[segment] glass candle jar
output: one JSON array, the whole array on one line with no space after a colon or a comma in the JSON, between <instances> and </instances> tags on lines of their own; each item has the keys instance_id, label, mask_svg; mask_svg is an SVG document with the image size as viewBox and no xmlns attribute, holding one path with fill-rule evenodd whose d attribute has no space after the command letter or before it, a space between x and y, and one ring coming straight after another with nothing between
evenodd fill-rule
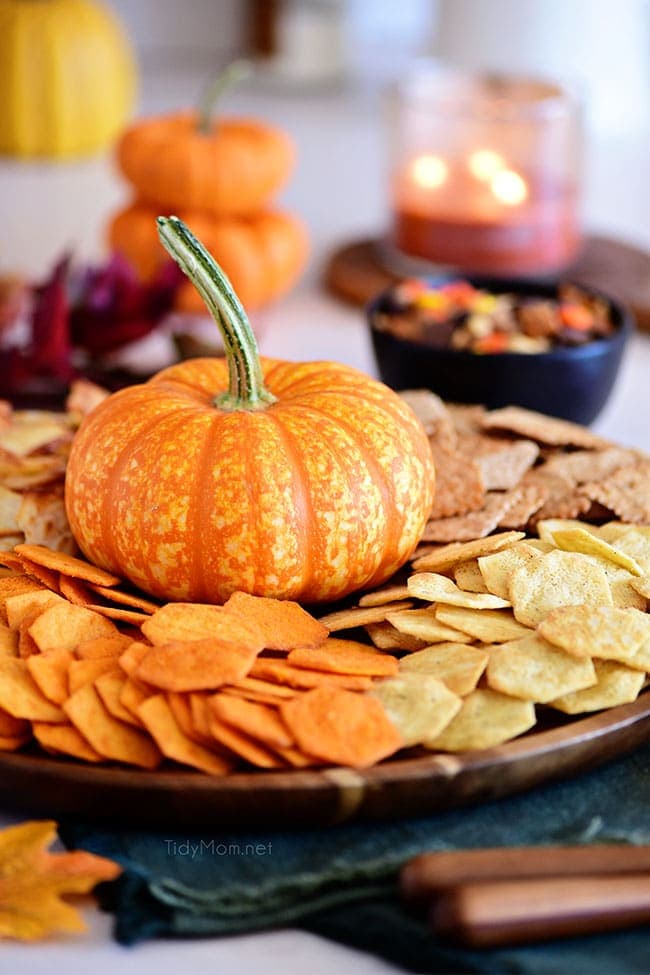
<instances>
[{"instance_id":1,"label":"glass candle jar","mask_svg":"<svg viewBox=\"0 0 650 975\"><path fill-rule=\"evenodd\" d=\"M558 272L575 257L580 243L579 207L582 145L581 110L575 95L559 85L545 81L497 75L466 75L434 67L420 70L393 90L391 99L390 146L391 243L398 253L439 265L487 274L522 275Z\"/></svg>"}]
</instances>

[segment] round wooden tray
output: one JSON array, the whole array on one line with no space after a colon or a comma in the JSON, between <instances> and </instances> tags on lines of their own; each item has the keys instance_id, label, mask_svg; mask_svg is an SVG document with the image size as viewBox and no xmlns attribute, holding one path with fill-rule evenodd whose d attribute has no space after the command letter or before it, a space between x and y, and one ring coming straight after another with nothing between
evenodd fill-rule
<instances>
[{"instance_id":1,"label":"round wooden tray","mask_svg":"<svg viewBox=\"0 0 650 975\"><path fill-rule=\"evenodd\" d=\"M623 243L596 236L588 236L585 241L578 259L561 273L562 279L576 280L605 292L631 308L640 329L650 332L650 253ZM324 279L326 287L338 297L355 304L362 305L404 275L391 268L390 261L385 258L382 241L378 239L365 239L344 244L331 255L325 270Z\"/></svg>"},{"instance_id":2,"label":"round wooden tray","mask_svg":"<svg viewBox=\"0 0 650 975\"><path fill-rule=\"evenodd\" d=\"M353 819L382 820L421 815L481 802L520 792L546 782L578 774L626 753L650 740L650 689L635 702L529 734L499 747L455 755L439 753L388 761L365 771L340 768L270 772L241 772L221 778L175 770L151 772L92 766L28 753L0 753L0 799L5 806L50 816L72 815L84 818L171 828L284 828L332 825Z\"/></svg>"}]
</instances>

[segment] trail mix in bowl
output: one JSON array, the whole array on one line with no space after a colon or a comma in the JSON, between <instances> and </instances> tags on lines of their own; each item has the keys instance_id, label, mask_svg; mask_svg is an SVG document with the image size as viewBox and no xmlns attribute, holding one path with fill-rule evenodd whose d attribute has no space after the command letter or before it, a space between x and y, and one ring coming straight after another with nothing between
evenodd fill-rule
<instances>
[{"instance_id":1,"label":"trail mix in bowl","mask_svg":"<svg viewBox=\"0 0 650 975\"><path fill-rule=\"evenodd\" d=\"M573 284L563 284L558 287L557 298L513 293L497 294L478 288L461 279L434 286L425 280L409 279L394 285L375 312L372 325L378 330L387 331L400 338L438 347L488 354L505 352L540 353L562 346L577 346L611 335L615 329L606 301L585 291Z\"/></svg>"}]
</instances>

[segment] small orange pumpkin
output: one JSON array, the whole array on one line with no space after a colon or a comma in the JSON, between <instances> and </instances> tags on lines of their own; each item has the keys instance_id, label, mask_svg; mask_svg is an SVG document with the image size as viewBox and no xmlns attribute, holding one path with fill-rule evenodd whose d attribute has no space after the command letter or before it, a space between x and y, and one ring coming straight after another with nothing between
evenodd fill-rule
<instances>
[{"instance_id":1,"label":"small orange pumpkin","mask_svg":"<svg viewBox=\"0 0 650 975\"><path fill-rule=\"evenodd\" d=\"M165 599L222 602L237 588L255 594L315 602L331 600L387 579L406 561L419 539L432 504L434 472L427 436L411 409L390 389L353 368L330 362L296 363L259 359L252 331L241 306L220 269L179 219L160 217L158 222L163 243L198 288L222 332L227 359L195 359L170 367L145 384L129 387L104 400L84 421L72 445L66 480L66 507L73 533L82 551L93 562L131 580L142 589Z\"/></svg>"},{"instance_id":2,"label":"small orange pumpkin","mask_svg":"<svg viewBox=\"0 0 650 975\"><path fill-rule=\"evenodd\" d=\"M304 267L308 251L307 235L301 222L290 214L278 211L268 211L246 218L216 218L205 212L181 210L179 216L202 241L221 266L246 309L254 310L279 297L291 288ZM115 215L108 228L109 246L129 261L143 280L149 280L169 257L160 243L156 229L155 217L158 211L146 204L136 202ZM189 281L180 286L175 305L178 309L194 313L205 313L205 308L200 295Z\"/></svg>"},{"instance_id":3,"label":"small orange pumpkin","mask_svg":"<svg viewBox=\"0 0 650 975\"><path fill-rule=\"evenodd\" d=\"M219 78L211 90L202 111L175 113L138 121L125 132L117 146L117 161L125 177L134 187L139 198L160 208L174 211L202 209L218 216L245 216L265 208L288 179L294 164L294 149L289 137L278 128L255 119L231 118L212 119L213 104L240 71L238 61Z\"/></svg>"}]
</instances>

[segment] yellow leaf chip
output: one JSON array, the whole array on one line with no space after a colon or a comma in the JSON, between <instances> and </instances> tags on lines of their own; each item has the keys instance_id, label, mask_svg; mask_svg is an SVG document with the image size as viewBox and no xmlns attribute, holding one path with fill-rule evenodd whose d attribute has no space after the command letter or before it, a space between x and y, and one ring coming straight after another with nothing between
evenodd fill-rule
<instances>
[{"instance_id":1,"label":"yellow leaf chip","mask_svg":"<svg viewBox=\"0 0 650 975\"><path fill-rule=\"evenodd\" d=\"M472 559L457 566L454 570L454 579L459 589L471 592L480 593L486 593L488 590L476 559Z\"/></svg>"},{"instance_id":2,"label":"yellow leaf chip","mask_svg":"<svg viewBox=\"0 0 650 975\"><path fill-rule=\"evenodd\" d=\"M579 714L617 706L635 701L643 686L645 678L644 673L610 660L594 660L597 683L591 687L560 697L550 702L551 706L567 714Z\"/></svg>"},{"instance_id":3,"label":"yellow leaf chip","mask_svg":"<svg viewBox=\"0 0 650 975\"><path fill-rule=\"evenodd\" d=\"M460 711L439 735L425 743L427 748L438 751L457 752L490 748L501 744L526 732L535 724L535 709L532 702L520 700L489 689L477 689L464 699Z\"/></svg>"},{"instance_id":4,"label":"yellow leaf chip","mask_svg":"<svg viewBox=\"0 0 650 975\"><path fill-rule=\"evenodd\" d=\"M508 609L496 610L479 610L463 607L440 604L435 608L436 616L441 622L466 633L470 639L475 639L487 644L506 642L527 635L531 631L515 619L512 611Z\"/></svg>"},{"instance_id":5,"label":"yellow leaf chip","mask_svg":"<svg viewBox=\"0 0 650 975\"><path fill-rule=\"evenodd\" d=\"M481 648L455 643L443 643L409 654L400 661L399 668L400 674L407 673L427 674L441 680L453 693L463 696L474 690L487 665L489 655Z\"/></svg>"},{"instance_id":6,"label":"yellow leaf chip","mask_svg":"<svg viewBox=\"0 0 650 975\"><path fill-rule=\"evenodd\" d=\"M487 669L487 681L490 688L511 696L539 703L546 703L558 697L596 684L596 674L591 660L578 658L559 649L535 633L520 639L491 647Z\"/></svg>"},{"instance_id":7,"label":"yellow leaf chip","mask_svg":"<svg viewBox=\"0 0 650 975\"><path fill-rule=\"evenodd\" d=\"M552 533L553 540L557 547L566 551L581 552L585 554L596 556L621 567L636 576L642 576L643 572L641 568L633 558L582 527L574 528L555 529Z\"/></svg>"},{"instance_id":8,"label":"yellow leaf chip","mask_svg":"<svg viewBox=\"0 0 650 975\"><path fill-rule=\"evenodd\" d=\"M625 609L609 606L578 605L561 607L549 613L539 624L538 633L546 640L570 654L580 657L594 657L617 661L635 669L645 671L650 670L650 617L634 609Z\"/></svg>"},{"instance_id":9,"label":"yellow leaf chip","mask_svg":"<svg viewBox=\"0 0 650 975\"><path fill-rule=\"evenodd\" d=\"M426 645L427 641L402 632L389 622L384 621L378 623L368 624L365 628L373 644L379 649L393 651L401 650L410 652L420 649Z\"/></svg>"},{"instance_id":10,"label":"yellow leaf chip","mask_svg":"<svg viewBox=\"0 0 650 975\"><path fill-rule=\"evenodd\" d=\"M602 568L588 557L582 554L556 550L547 554L543 554L515 570L510 580L510 593L515 617L523 624L534 627L552 610L560 606L583 604L612 606L613 602L606 575Z\"/></svg>"},{"instance_id":11,"label":"yellow leaf chip","mask_svg":"<svg viewBox=\"0 0 650 975\"><path fill-rule=\"evenodd\" d=\"M398 676L375 682L370 694L380 700L390 720L399 732L406 747L417 745L439 734L460 709L462 701L460 697L449 690L445 684L436 678L426 674L404 672Z\"/></svg>"},{"instance_id":12,"label":"yellow leaf chip","mask_svg":"<svg viewBox=\"0 0 650 975\"><path fill-rule=\"evenodd\" d=\"M389 615L388 620L398 631L416 637L427 644L439 642L449 642L470 643L472 638L448 625L438 618L434 607L427 607L422 609L408 610ZM418 647L404 647L404 649L418 649Z\"/></svg>"},{"instance_id":13,"label":"yellow leaf chip","mask_svg":"<svg viewBox=\"0 0 650 975\"><path fill-rule=\"evenodd\" d=\"M475 593L465 592L459 589L454 582L445 576L429 572L420 572L408 578L408 587L410 595L424 600L480 609L494 609L506 607L510 605L508 601L489 593Z\"/></svg>"},{"instance_id":14,"label":"yellow leaf chip","mask_svg":"<svg viewBox=\"0 0 650 975\"><path fill-rule=\"evenodd\" d=\"M539 557L540 553L537 549L524 542L519 542L499 552L481 557L478 561L479 569L488 591L506 600L510 600L510 580L515 570L535 558Z\"/></svg>"}]
</instances>

